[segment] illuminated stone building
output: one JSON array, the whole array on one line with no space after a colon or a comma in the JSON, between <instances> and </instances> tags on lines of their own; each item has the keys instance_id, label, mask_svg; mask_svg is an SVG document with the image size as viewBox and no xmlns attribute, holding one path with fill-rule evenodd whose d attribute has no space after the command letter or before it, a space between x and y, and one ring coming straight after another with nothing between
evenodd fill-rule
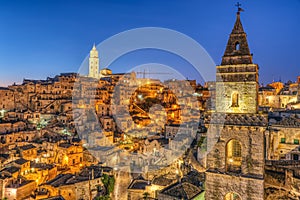
<instances>
[{"instance_id":1,"label":"illuminated stone building","mask_svg":"<svg viewBox=\"0 0 300 200\"><path fill-rule=\"evenodd\" d=\"M1 175L7 175L5 176L16 178L23 175L27 174L30 170L30 161L22 158L16 159L16 158L11 161L7 163L1 171Z\"/></svg>"},{"instance_id":2,"label":"illuminated stone building","mask_svg":"<svg viewBox=\"0 0 300 200\"><path fill-rule=\"evenodd\" d=\"M270 160L300 160L300 153L299 149L300 139L300 120L294 117L287 117L277 122L277 121L270 126L270 132L269 137L266 138L267 146L270 148L267 148L267 159Z\"/></svg>"},{"instance_id":3,"label":"illuminated stone building","mask_svg":"<svg viewBox=\"0 0 300 200\"><path fill-rule=\"evenodd\" d=\"M0 87L0 98L1 96L0 105L0 109L5 110L10 110L15 108L14 99L14 92L11 90L5 87Z\"/></svg>"},{"instance_id":4,"label":"illuminated stone building","mask_svg":"<svg viewBox=\"0 0 300 200\"><path fill-rule=\"evenodd\" d=\"M0 132L3 133L7 133L14 132L23 131L27 128L27 124L25 122L21 121L18 121L14 122L5 122L0 124Z\"/></svg>"},{"instance_id":5,"label":"illuminated stone building","mask_svg":"<svg viewBox=\"0 0 300 200\"><path fill-rule=\"evenodd\" d=\"M299 162L300 154L300 148L299 144L300 138L300 112L296 110L288 110L276 113L274 111L271 116L269 113L269 130L266 135L266 155L267 159L265 165L265 194L266 200L280 199L299 199L300 187L300 166Z\"/></svg>"},{"instance_id":6,"label":"illuminated stone building","mask_svg":"<svg viewBox=\"0 0 300 200\"><path fill-rule=\"evenodd\" d=\"M267 85L267 86L259 88L259 96L258 100L259 104L260 107L264 108L264 107L272 110L297 108L296 103L297 105L298 88L299 84L297 82L293 83L289 82L289 83L284 84L280 82L274 82L272 83Z\"/></svg>"},{"instance_id":7,"label":"illuminated stone building","mask_svg":"<svg viewBox=\"0 0 300 200\"><path fill-rule=\"evenodd\" d=\"M275 82L263 87L258 88L258 66L253 64L246 37L240 19L240 15L238 11L236 22L231 34L220 66L217 66L216 97L216 111L204 117L204 123L208 129L207 135L208 139L215 139L216 143L210 151L206 158L206 189L206 199L222 199L229 200L234 199L238 200L243 199L299 199L300 181L299 159L300 155L299 141L300 133L300 114L297 105L299 94L299 80L295 83L290 81L286 84ZM258 111L258 107L267 107L267 110ZM267 114L259 114L263 111L272 111Z\"/></svg>"},{"instance_id":8,"label":"illuminated stone building","mask_svg":"<svg viewBox=\"0 0 300 200\"><path fill-rule=\"evenodd\" d=\"M221 65L217 67L216 94L216 113L214 113L208 123L212 131L207 133L208 137L218 136L217 142L207 156L206 189L206 199L214 200L227 199L250 199L255 200L264 199L264 165L265 161L264 150L264 134L267 124L267 117L257 114L258 110L258 65L253 64L252 57L248 46L246 34L244 31L240 18L240 12L237 12L236 20L228 41ZM223 115L224 121L220 120Z\"/></svg>"},{"instance_id":9,"label":"illuminated stone building","mask_svg":"<svg viewBox=\"0 0 300 200\"><path fill-rule=\"evenodd\" d=\"M31 180L21 179L23 178L16 178L18 179L13 179L7 182L5 190L5 195L4 195L7 199L8 200L19 200L28 199L33 191L35 190L36 186L36 182Z\"/></svg>"},{"instance_id":10,"label":"illuminated stone building","mask_svg":"<svg viewBox=\"0 0 300 200\"><path fill-rule=\"evenodd\" d=\"M38 185L42 184L56 177L57 173L57 168L54 164L50 164L38 163L32 162L30 168L31 166L30 172L24 176L26 179L30 180L34 180L37 184Z\"/></svg>"},{"instance_id":11,"label":"illuminated stone building","mask_svg":"<svg viewBox=\"0 0 300 200\"><path fill-rule=\"evenodd\" d=\"M192 94L187 88L191 86L193 90L198 87L195 81L178 81L170 80L163 82L170 87L165 89L159 80L137 79L135 72L114 74L107 67L99 71L99 57L95 44L90 52L88 76L79 77L77 73L63 73L57 76L43 80L24 79L22 84L0 89L0 146L7 154L0 157L1 176L0 185L5 181L10 183L2 191L9 199L22 198L35 188L37 183L42 188L35 193L39 197L62 196L66 199L88 199L95 196L98 188L95 186L102 186L100 171L97 175L79 172L83 168L96 161L91 153L106 165L115 166L121 160L123 150L115 151L114 146L120 144L119 148L146 154L155 154L167 143L170 151L190 147L192 132L200 132L199 126L192 123L199 121L199 116L194 114L200 97L208 101L207 106L213 116L206 116L204 122L208 129L207 137L217 136L217 142L206 158L206 199L264 199L264 195L272 194L268 198L272 198L274 187L284 187L287 194L291 189L295 194L300 192L300 171L293 168L300 159L299 141L300 137L300 128L299 115L292 114L288 117L279 116L280 120L268 121L267 116L259 113L258 106L266 106L283 109L293 102L300 101L300 80L287 86L278 82L259 89L258 78L258 65L254 64L238 12L235 24L228 41L221 65L217 67L217 82L207 84L207 88L214 88L213 94L202 88ZM157 196L159 190L162 199L184 198L173 194L179 191L186 193L185 198L192 199L202 192L199 185L193 186L189 183L179 182L171 186L176 181L176 177L166 183L152 182L148 175L147 180L133 180L128 189L129 199L142 198L145 192L149 192L152 198ZM77 124L77 132L89 133L82 136L82 142L74 140L75 128L75 120ZM84 111L72 117L75 109ZM151 109L142 106L149 102ZM134 112L128 113L123 112L124 108ZM77 104L74 110L72 106L72 100ZM112 116L118 114L118 123ZM154 101L161 106L152 107ZM75 82L79 83L80 87L74 87ZM216 97L216 101L209 99L211 96ZM27 179L21 180L20 175ZM285 185L280 183L284 179ZM191 122L186 124L181 121ZM90 150L85 150L83 145Z\"/></svg>"},{"instance_id":12,"label":"illuminated stone building","mask_svg":"<svg viewBox=\"0 0 300 200\"><path fill-rule=\"evenodd\" d=\"M18 159L12 162L12 166L16 167L20 169L19 171L19 175L24 175L28 173L29 173L30 169L30 160L26 160L22 158L21 158L19 159Z\"/></svg>"},{"instance_id":13,"label":"illuminated stone building","mask_svg":"<svg viewBox=\"0 0 300 200\"><path fill-rule=\"evenodd\" d=\"M101 180L102 172L101 168L93 166L88 167L82 170L77 174L71 174L69 173L65 174L61 174L57 176L53 179L44 184L40 187L48 191L50 196L56 196L60 195L66 200L73 200L78 199L87 200L92 199L96 196L98 191L99 191L100 187L103 187L103 184Z\"/></svg>"},{"instance_id":14,"label":"illuminated stone building","mask_svg":"<svg viewBox=\"0 0 300 200\"><path fill-rule=\"evenodd\" d=\"M37 135L37 131L32 130L31 132L30 128L26 128L29 129L26 131L22 130L8 131L4 129L5 131L6 132L1 132L0 130L0 147L4 147L10 145L15 145L19 143L17 142L27 142L32 141L33 138Z\"/></svg>"},{"instance_id":15,"label":"illuminated stone building","mask_svg":"<svg viewBox=\"0 0 300 200\"><path fill-rule=\"evenodd\" d=\"M55 114L61 111L61 104L70 101L72 97L73 86L77 75L76 73L63 73L53 78L49 78L49 77L45 80L36 80L24 79L22 84L18 85L16 84L12 85L7 88L0 88L0 109L7 111L16 109L18 112L19 110L23 111L27 110L32 111L40 111L44 113L51 113Z\"/></svg>"},{"instance_id":16,"label":"illuminated stone building","mask_svg":"<svg viewBox=\"0 0 300 200\"><path fill-rule=\"evenodd\" d=\"M276 89L273 87L269 85L258 88L260 89L259 90L259 95L258 100L260 108L261 107L275 107L275 105L277 102L276 103L274 99L271 99L271 97L275 97L277 95L276 93Z\"/></svg>"},{"instance_id":17,"label":"illuminated stone building","mask_svg":"<svg viewBox=\"0 0 300 200\"><path fill-rule=\"evenodd\" d=\"M70 143L61 143L58 145L57 152L58 156L57 157L57 163L61 166L72 166L82 164L83 160L83 149L82 145L78 145Z\"/></svg>"},{"instance_id":18,"label":"illuminated stone building","mask_svg":"<svg viewBox=\"0 0 300 200\"><path fill-rule=\"evenodd\" d=\"M275 89L275 93L276 95L279 94L280 91L284 88L284 84L281 82L273 82L269 84L267 84Z\"/></svg>"},{"instance_id":19,"label":"illuminated stone building","mask_svg":"<svg viewBox=\"0 0 300 200\"><path fill-rule=\"evenodd\" d=\"M217 66L216 87L216 108L217 112L236 113L256 113L258 108L258 101L257 103L258 95L258 65L252 63L252 55L249 49L246 34L241 23L239 12L233 29L230 35L222 61L221 65Z\"/></svg>"},{"instance_id":20,"label":"illuminated stone building","mask_svg":"<svg viewBox=\"0 0 300 200\"><path fill-rule=\"evenodd\" d=\"M26 145L23 146L17 147L19 149L20 155L23 158L27 160L33 160L37 158L37 150L36 146L33 145L33 144L30 144Z\"/></svg>"}]
</instances>

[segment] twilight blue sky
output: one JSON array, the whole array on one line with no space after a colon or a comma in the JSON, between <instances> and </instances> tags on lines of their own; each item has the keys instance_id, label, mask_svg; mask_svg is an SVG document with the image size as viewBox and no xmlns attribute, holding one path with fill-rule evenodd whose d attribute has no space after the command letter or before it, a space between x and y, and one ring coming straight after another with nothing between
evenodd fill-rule
<instances>
[{"instance_id":1,"label":"twilight blue sky","mask_svg":"<svg viewBox=\"0 0 300 200\"><path fill-rule=\"evenodd\" d=\"M204 47L214 60L216 64L220 63L227 41L235 20L236 9L235 5L236 1L228 0L118 0L81 1L77 0L29 0L25 1L7 0L0 0L0 85L4 85L21 82L23 78L41 79L64 72L76 72L94 43L98 43L120 32L139 27L162 27L172 29L183 33L194 39ZM248 40L251 50L254 55L254 61L260 65L260 83L266 83L280 78L284 81L290 79L294 81L300 73L300 65L298 60L300 56L300 0L269 0L255 1L239 0L245 11L242 15L242 22L248 35ZM133 66L151 62L166 64L184 69L186 77L195 78L189 64L173 55L163 52L149 50L140 52L131 53L120 58L111 67L114 72L126 71Z\"/></svg>"}]
</instances>

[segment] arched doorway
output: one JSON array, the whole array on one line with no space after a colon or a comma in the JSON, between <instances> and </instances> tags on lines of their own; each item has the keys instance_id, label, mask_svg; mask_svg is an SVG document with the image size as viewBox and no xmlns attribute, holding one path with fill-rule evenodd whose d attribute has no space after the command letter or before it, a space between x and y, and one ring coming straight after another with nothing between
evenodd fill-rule
<instances>
[{"instance_id":1,"label":"arched doorway","mask_svg":"<svg viewBox=\"0 0 300 200\"><path fill-rule=\"evenodd\" d=\"M226 171L231 172L240 173L241 171L242 160L242 156L241 151L242 153L241 143L237 140L233 139L229 141L226 146Z\"/></svg>"},{"instance_id":2,"label":"arched doorway","mask_svg":"<svg viewBox=\"0 0 300 200\"><path fill-rule=\"evenodd\" d=\"M225 195L224 200L241 200L240 196L237 194L233 192L229 192L231 193L228 193Z\"/></svg>"}]
</instances>

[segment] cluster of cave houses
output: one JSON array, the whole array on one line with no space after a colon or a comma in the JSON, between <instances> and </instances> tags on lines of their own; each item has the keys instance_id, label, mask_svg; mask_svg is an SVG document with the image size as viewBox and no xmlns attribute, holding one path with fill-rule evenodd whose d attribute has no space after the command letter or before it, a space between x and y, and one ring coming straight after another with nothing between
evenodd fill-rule
<instances>
[{"instance_id":1,"label":"cluster of cave houses","mask_svg":"<svg viewBox=\"0 0 300 200\"><path fill-rule=\"evenodd\" d=\"M158 80L139 80L134 73L124 74L114 74L106 68L104 77L96 81L84 76L78 82L78 74L72 73L66 73L44 80L32 80L24 79L23 83L0 88L0 186L0 197L10 199L93 199L98 196L107 195L107 191L102 182L103 175L116 176L115 170L104 163L108 160L112 160L114 155L107 146L115 144L122 144L120 148L141 153L153 152L167 145L172 146L177 149L187 142L184 138L174 139L174 135L178 132L183 117L190 119L197 120L197 114L188 117L188 113L180 113L180 107L173 97L173 93L182 93L184 82L173 86L173 92L169 92ZM285 83L276 82L260 87L258 97L260 112L268 115L268 119L265 123L268 128L268 143L265 158L265 171L266 193L272 194L272 190L281 190L288 196L297 196L300 192L300 174L299 167L300 149L299 145L300 137L300 100L299 95L300 76L297 81ZM204 196L205 166L193 153L199 152L201 142L205 141L206 118L200 117L200 125L196 126L197 140L192 143L192 149L167 167L151 173L132 174L127 187L127 193L128 199L150 198L167 199L195 199ZM135 94L139 99L141 94L155 97L159 96L165 103L166 115L160 114L159 109L153 111L155 116L160 116L165 120L153 126L147 126L147 133L153 134L145 140L135 140L131 138L132 145L125 144L126 136L125 131L134 133L136 138L144 138L143 134L137 130L141 126L151 123L151 119L144 116L144 110L135 102L130 108L130 117L124 115L121 121L122 130L118 130L117 124L113 117L114 110L122 110L133 94L130 88L135 88L139 81L152 83L144 88L139 88L140 94ZM214 103L210 99L213 93L214 83L210 82L202 86L193 81L188 81L195 92L191 97L187 97L183 94L185 101L181 106L185 105L192 109L196 103L201 113L213 109ZM98 161L88 150L106 146L105 156L107 160ZM255 120L247 117L241 118L225 118L229 124L238 120L251 126ZM96 133L98 123L106 139L101 138L96 134L84 134L81 139L76 131ZM110 107L111 98L116 94L121 96L116 97L120 106ZM85 110L81 116L74 115L74 101L77 109ZM119 84L116 91L116 84L123 79L123 84ZM172 79L168 85L172 88ZM91 89L91 82L96 86ZM89 113L91 109L96 115ZM131 80L126 82L126 77Z\"/></svg>"}]
</instances>

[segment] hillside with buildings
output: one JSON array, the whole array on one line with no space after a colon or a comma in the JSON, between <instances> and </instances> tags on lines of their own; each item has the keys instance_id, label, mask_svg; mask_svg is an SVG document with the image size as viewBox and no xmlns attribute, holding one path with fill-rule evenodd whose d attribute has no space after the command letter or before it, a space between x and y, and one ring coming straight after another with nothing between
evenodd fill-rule
<instances>
[{"instance_id":1,"label":"hillside with buildings","mask_svg":"<svg viewBox=\"0 0 300 200\"><path fill-rule=\"evenodd\" d=\"M133 200L148 199L206 199L211 200L268 199L300 199L300 76L286 83L274 82L263 86L259 84L258 77L259 66L253 62L246 35L242 25L239 11L220 64L217 68L216 81L201 85L194 80L160 80L136 76L138 72L122 73L113 73L109 68L99 69L99 57L95 44L90 52L88 74L64 73L41 80L24 79L22 84L16 84L0 88L0 198L9 200L38 199L92 200L109 199ZM216 142L209 150L210 141Z\"/></svg>"}]
</instances>

